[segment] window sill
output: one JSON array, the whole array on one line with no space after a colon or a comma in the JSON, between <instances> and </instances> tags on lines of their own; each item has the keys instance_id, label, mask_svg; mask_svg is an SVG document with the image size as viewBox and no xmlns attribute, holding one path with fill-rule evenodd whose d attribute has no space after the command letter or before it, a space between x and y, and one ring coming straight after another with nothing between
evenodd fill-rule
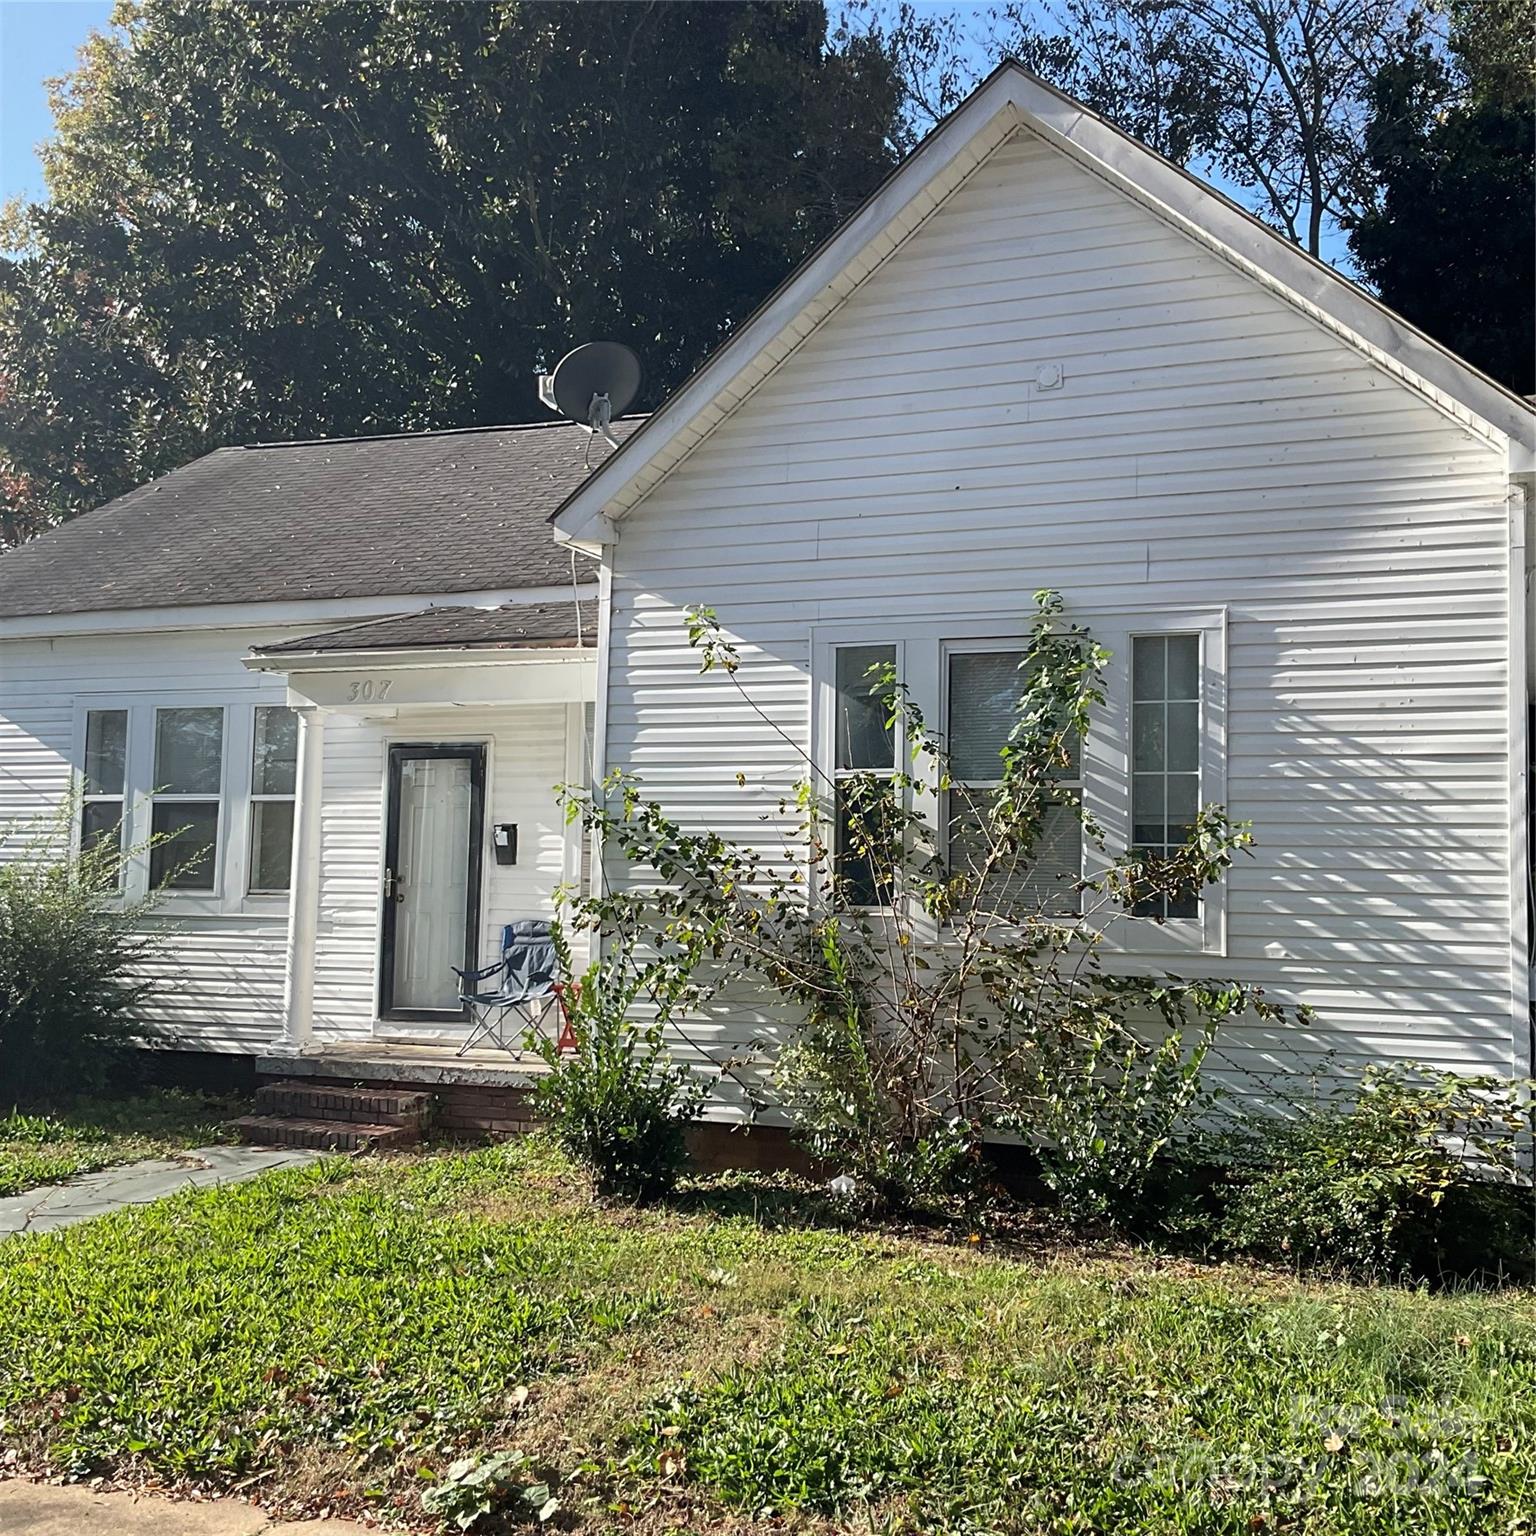
<instances>
[{"instance_id":1,"label":"window sill","mask_svg":"<svg viewBox=\"0 0 1536 1536\"><path fill-rule=\"evenodd\" d=\"M1225 945L1220 936L1224 927L1217 912L1205 910L1199 918L1176 918L1159 922L1153 918L1117 914L1102 925L1106 953L1135 958L1158 958L1176 955L1221 957L1225 954Z\"/></svg>"},{"instance_id":2,"label":"window sill","mask_svg":"<svg viewBox=\"0 0 1536 1536\"><path fill-rule=\"evenodd\" d=\"M249 895L238 898L224 898L216 895L184 893L164 896L149 915L153 918L225 918L245 916L286 919L290 903L287 895Z\"/></svg>"}]
</instances>

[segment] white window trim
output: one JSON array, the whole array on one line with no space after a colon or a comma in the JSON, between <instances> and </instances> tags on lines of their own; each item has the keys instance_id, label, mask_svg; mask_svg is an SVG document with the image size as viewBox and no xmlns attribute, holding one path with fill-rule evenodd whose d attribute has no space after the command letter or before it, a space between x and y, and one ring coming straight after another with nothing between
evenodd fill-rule
<instances>
[{"instance_id":1,"label":"white window trim","mask_svg":"<svg viewBox=\"0 0 1536 1536\"><path fill-rule=\"evenodd\" d=\"M77 793L82 789L87 715L91 711L117 709L128 711L127 756L124 787L126 842L133 851L125 862L122 896L126 900L140 899L149 891L149 859L145 847L151 836L156 712L163 708L221 708L224 712L219 840L215 852L215 883L213 891L165 891L155 907L156 916L176 917L267 916L279 919L288 913L289 893L247 893L250 850L252 757L255 708L259 705L285 705L286 695L231 699L227 694L126 692L78 695L74 702L72 781ZM79 817L75 818L71 847L79 851ZM213 795L188 795L186 801L208 801Z\"/></svg>"},{"instance_id":2,"label":"white window trim","mask_svg":"<svg viewBox=\"0 0 1536 1536\"><path fill-rule=\"evenodd\" d=\"M1193 633L1200 637L1200 804L1227 803L1227 609L1167 608L1115 613L1085 612L1080 619L1113 654L1104 678L1108 704L1098 711L1085 750L1085 805L1100 820L1111 853L1131 847L1131 812L1132 650L1135 637ZM1226 955L1228 881L1202 891L1198 917L1159 920L1114 913L1104 925L1106 950L1120 955L1161 957L1173 954ZM1104 872L1104 858L1090 847L1085 850L1086 873L1091 877Z\"/></svg>"},{"instance_id":3,"label":"white window trim","mask_svg":"<svg viewBox=\"0 0 1536 1536\"><path fill-rule=\"evenodd\" d=\"M1201 636L1201 802L1227 804L1227 733L1228 611L1225 606L1169 606L1153 604L1082 607L1069 604L1064 617L1085 627L1112 655L1105 676L1106 706L1096 710L1082 751L1081 778L1083 804L1104 829L1110 854L1130 847L1130 803L1131 641L1134 636L1194 632ZM845 645L895 644L898 675L935 734L944 740L947 656L953 650L1013 649L1027 643L1031 626L1027 598L1021 598L1019 609L1005 616L978 615L918 623L896 618L882 624L863 621L814 625L810 637L813 690L811 743L818 797L824 800L834 761L835 649ZM1134 959L1187 955L1224 956L1227 951L1229 879L1202 892L1200 918L1166 920L1110 914L1103 926L1106 956ZM943 822L937 796L924 795L911 805L942 834ZM1084 876L1091 879L1104 871L1107 861L1085 840Z\"/></svg>"}]
</instances>

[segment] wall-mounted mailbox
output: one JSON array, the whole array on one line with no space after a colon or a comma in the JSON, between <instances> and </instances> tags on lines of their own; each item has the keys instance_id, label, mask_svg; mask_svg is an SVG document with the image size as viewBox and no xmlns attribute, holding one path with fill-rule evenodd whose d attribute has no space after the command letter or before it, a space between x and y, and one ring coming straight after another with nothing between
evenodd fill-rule
<instances>
[{"instance_id":1,"label":"wall-mounted mailbox","mask_svg":"<svg viewBox=\"0 0 1536 1536\"><path fill-rule=\"evenodd\" d=\"M506 866L515 865L517 861L518 828L516 823L500 823L493 826L493 844L496 864Z\"/></svg>"}]
</instances>

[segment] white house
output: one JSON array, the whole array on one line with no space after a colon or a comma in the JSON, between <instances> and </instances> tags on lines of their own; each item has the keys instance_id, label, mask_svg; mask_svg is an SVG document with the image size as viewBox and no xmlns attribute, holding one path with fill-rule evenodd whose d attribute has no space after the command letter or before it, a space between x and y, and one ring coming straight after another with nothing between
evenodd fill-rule
<instances>
[{"instance_id":1,"label":"white house","mask_svg":"<svg viewBox=\"0 0 1536 1536\"><path fill-rule=\"evenodd\" d=\"M171 929L155 1018L175 1046L259 1056L319 1040L338 1045L463 1038L452 967L493 959L506 921L551 914L556 886L581 878L582 843L556 804L555 785L583 779L595 675L596 587L591 560L555 544L546 519L581 475L586 436L573 427L552 425L219 450L0 559L0 820L13 828L7 852L25 853L25 829L76 789L83 795L76 837L118 835L132 848L173 832L174 840L126 861L129 894L169 882L155 921Z\"/></svg>"},{"instance_id":2,"label":"white house","mask_svg":"<svg viewBox=\"0 0 1536 1536\"><path fill-rule=\"evenodd\" d=\"M1121 846L1147 842L1210 799L1254 823L1258 849L1189 918L1121 923L1118 963L1245 978L1318 1011L1313 1032L1253 1030L1226 1048L1244 1065L1304 1063L1322 1051L1524 1075L1532 1059L1527 901L1528 505L1536 430L1533 410L1205 186L1011 64L998 70L683 388L565 502L558 533L601 558L597 759L632 770L679 818L756 839L809 756L827 773L841 647L882 647L953 751L995 744L978 712L988 660L1020 647L1034 590L1052 587L1114 652L1109 708L1085 745L1082 792ZM1132 770L1130 708L1167 699L1131 667L1172 644L1199 675L1168 709L1168 744ZM713 607L743 656L735 681L697 674L682 615L699 601ZM719 1046L743 1043L775 1021L743 1010L710 1027Z\"/></svg>"},{"instance_id":3,"label":"white house","mask_svg":"<svg viewBox=\"0 0 1536 1536\"><path fill-rule=\"evenodd\" d=\"M1536 460L1533 410L1207 188L1012 64L994 73L666 404L583 479L577 430L557 427L222 451L0 559L0 788L4 814L35 813L84 778L86 831L128 805L136 834L191 823L220 853L171 895L176 974L167 1017L187 1045L259 1054L268 1070L344 1060L349 1076L444 1075L464 1026L445 991L444 956L491 951L501 922L546 911L556 884L579 879L582 849L555 813L553 785L623 766L684 820L747 839L773 835L779 799L810 759L830 768L827 726L846 648L880 647L953 746L989 743L981 682L1021 646L1034 590L1051 586L1114 652L1109 705L1084 746L1082 792L1118 840L1153 841L1200 799L1255 823L1258 851L1191 914L1121 925L1116 963L1235 975L1318 1011L1307 1033L1251 1029L1238 1046L1255 1063L1304 1064L1324 1050L1519 1074L1531 1070L1527 825L1529 638L1528 493ZM699 672L683 615L709 603L741 650L740 685ZM706 1050L732 1051L775 1020L748 1007L702 1027ZM1134 706L1160 706L1169 730L1155 752L1131 752ZM517 825L517 864L495 863L493 827ZM1081 854L1068 836L1051 853L1065 872Z\"/></svg>"}]
</instances>

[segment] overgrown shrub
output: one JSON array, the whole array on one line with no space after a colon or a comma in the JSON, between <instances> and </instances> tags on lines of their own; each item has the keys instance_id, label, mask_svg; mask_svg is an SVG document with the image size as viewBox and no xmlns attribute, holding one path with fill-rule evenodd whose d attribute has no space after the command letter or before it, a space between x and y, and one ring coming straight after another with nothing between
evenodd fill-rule
<instances>
[{"instance_id":1,"label":"overgrown shrub","mask_svg":"<svg viewBox=\"0 0 1536 1536\"><path fill-rule=\"evenodd\" d=\"M1159 1171L1182 1163L1195 1139L1186 1133L1209 1098L1200 1076L1220 1019L1227 1016L1219 1000L1197 985L1173 997L1158 1030L1152 1032L1110 1012L1084 1019L1076 1032L1036 1030L1033 1050L1014 1066L1020 1108L999 1110L1001 1128L1015 1129L1036 1148L1043 1181L1069 1219L1132 1226L1147 1224L1148 1185Z\"/></svg>"},{"instance_id":2,"label":"overgrown shrub","mask_svg":"<svg viewBox=\"0 0 1536 1536\"><path fill-rule=\"evenodd\" d=\"M1501 1271L1524 1277L1533 1273L1535 1197L1525 1165L1533 1130L1532 1085L1503 1079L1436 1074L1412 1063L1370 1068L1357 1081L1323 1089L1292 1114L1249 1119L1223 1142L1229 1158L1217 1192L1222 1205L1216 1231L1225 1245L1250 1254L1366 1273L1412 1272L1421 1275Z\"/></svg>"},{"instance_id":3,"label":"overgrown shrub","mask_svg":"<svg viewBox=\"0 0 1536 1536\"><path fill-rule=\"evenodd\" d=\"M634 944L619 941L565 988L564 1005L576 1046L569 1054L560 1052L557 1041L543 1036L535 1046L550 1071L537 1086L537 1102L565 1153L591 1173L599 1193L641 1203L664 1195L675 1186L687 1163L686 1126L697 1118L705 1091L703 1081L672 1060L663 1036L670 989L679 981L674 972L637 958ZM569 945L557 924L556 941L565 975L572 975ZM648 1007L653 1016L650 1023L638 1023L631 1015L638 1005Z\"/></svg>"},{"instance_id":4,"label":"overgrown shrub","mask_svg":"<svg viewBox=\"0 0 1536 1536\"><path fill-rule=\"evenodd\" d=\"M121 1066L123 1050L151 1034L143 1009L153 990L141 965L157 941L141 924L154 900L124 901L118 893L119 850L104 841L74 857L71 848L74 806L46 821L14 825L0 832L0 1098L7 1104L101 1089Z\"/></svg>"},{"instance_id":5,"label":"overgrown shrub","mask_svg":"<svg viewBox=\"0 0 1536 1536\"><path fill-rule=\"evenodd\" d=\"M996 788L968 791L950 782L949 755L890 666L871 668L861 705L895 745L895 772L826 774L790 736L808 775L781 804L783 847L734 841L681 826L621 772L579 809L613 854L628 859L640 874L631 889L576 900L577 920L604 933L641 926L704 998L765 982L786 1002L791 1039L764 1045L765 1067L721 1062L758 1105L765 1075L808 1146L892 1206L970 1190L987 1136L1009 1134L1041 1150L1048 1178L1071 1216L1122 1220L1198 1098L1202 1057L1214 1033L1230 1018L1288 1018L1258 988L1231 981L1114 975L1102 965L1106 930L1129 915L1188 909L1249 845L1250 832L1214 804L1198 809L1183 845L1166 853L1109 849L1103 829L1068 782L1103 691L1108 653L1066 616L1058 594L1040 592L1018 670L1012 726L998 756ZM1066 820L1075 819L1100 872L1060 884L1031 877L1039 852ZM739 660L710 609L692 610L688 630L705 670L726 674L751 709L759 706L736 677ZM958 857L945 858L931 808L962 794L966 832Z\"/></svg>"}]
</instances>

